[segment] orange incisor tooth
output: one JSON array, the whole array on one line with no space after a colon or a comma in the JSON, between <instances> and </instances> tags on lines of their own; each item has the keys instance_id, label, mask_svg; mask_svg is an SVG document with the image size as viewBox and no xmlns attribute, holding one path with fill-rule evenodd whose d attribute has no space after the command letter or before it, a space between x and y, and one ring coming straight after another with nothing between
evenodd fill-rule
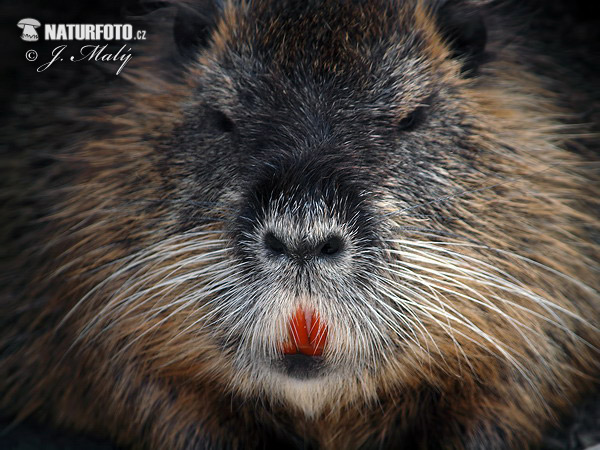
<instances>
[{"instance_id":1,"label":"orange incisor tooth","mask_svg":"<svg viewBox=\"0 0 600 450\"><path fill-rule=\"evenodd\" d=\"M313 312L306 313L301 307L296 312L289 323L289 332L288 339L283 343L282 347L284 354L295 354L299 352L309 356L317 356L322 354L325 345L327 334L326 326L322 325L318 315ZM310 324L307 323L307 317L310 322Z\"/></svg>"}]
</instances>

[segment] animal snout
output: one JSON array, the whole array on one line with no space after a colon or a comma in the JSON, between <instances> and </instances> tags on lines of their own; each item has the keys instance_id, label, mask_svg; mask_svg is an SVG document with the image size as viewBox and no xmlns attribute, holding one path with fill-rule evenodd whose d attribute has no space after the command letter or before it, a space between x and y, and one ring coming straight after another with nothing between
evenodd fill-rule
<instances>
[{"instance_id":1,"label":"animal snout","mask_svg":"<svg viewBox=\"0 0 600 450\"><path fill-rule=\"evenodd\" d=\"M343 162L320 159L298 160L294 158L266 163L245 192L237 222L236 235L237 249L245 260L255 262L248 267L254 267L284 276L280 270L293 277L300 273L295 270L303 267L301 273L312 274L327 272L330 280L335 278L336 267L347 275L351 264L377 246L376 231L372 225L372 209L363 194L369 191L360 181L355 170L344 166ZM262 266L255 263L274 263Z\"/></svg>"}]
</instances>

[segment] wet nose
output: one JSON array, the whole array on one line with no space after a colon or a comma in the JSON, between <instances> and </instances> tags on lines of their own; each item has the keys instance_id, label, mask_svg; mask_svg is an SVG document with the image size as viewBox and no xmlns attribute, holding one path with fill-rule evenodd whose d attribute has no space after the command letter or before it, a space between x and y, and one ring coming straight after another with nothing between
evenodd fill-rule
<instances>
[{"instance_id":1,"label":"wet nose","mask_svg":"<svg viewBox=\"0 0 600 450\"><path fill-rule=\"evenodd\" d=\"M263 243L268 255L273 258L278 258L285 257L300 261L315 258L330 259L334 259L342 255L346 246L344 237L337 234L332 234L322 239L310 239L310 237L300 240L296 239L291 233L278 235L270 231L265 234Z\"/></svg>"}]
</instances>

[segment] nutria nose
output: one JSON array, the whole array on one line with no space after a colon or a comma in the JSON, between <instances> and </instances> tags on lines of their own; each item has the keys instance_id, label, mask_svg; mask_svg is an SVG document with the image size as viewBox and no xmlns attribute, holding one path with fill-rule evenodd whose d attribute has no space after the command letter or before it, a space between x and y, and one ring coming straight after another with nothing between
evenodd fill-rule
<instances>
[{"instance_id":1,"label":"nutria nose","mask_svg":"<svg viewBox=\"0 0 600 450\"><path fill-rule=\"evenodd\" d=\"M271 232L267 232L264 237L264 246L271 257L288 257L297 260L306 260L312 258L323 258L332 259L342 254L344 250L344 239L338 235L331 235L326 238L311 244L307 240L294 244L290 243L296 241L290 236L278 236Z\"/></svg>"}]
</instances>

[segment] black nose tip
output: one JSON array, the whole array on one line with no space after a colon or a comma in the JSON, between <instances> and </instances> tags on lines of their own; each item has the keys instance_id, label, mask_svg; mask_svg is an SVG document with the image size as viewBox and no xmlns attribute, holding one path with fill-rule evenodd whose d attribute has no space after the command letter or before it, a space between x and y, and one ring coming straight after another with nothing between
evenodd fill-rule
<instances>
[{"instance_id":1,"label":"black nose tip","mask_svg":"<svg viewBox=\"0 0 600 450\"><path fill-rule=\"evenodd\" d=\"M334 235L328 237L315 245L304 243L294 246L289 246L284 243L284 239L279 238L272 232L265 233L264 242L265 247L272 256L286 256L294 258L306 259L312 257L332 258L341 254L344 249L344 241L340 236Z\"/></svg>"}]
</instances>

